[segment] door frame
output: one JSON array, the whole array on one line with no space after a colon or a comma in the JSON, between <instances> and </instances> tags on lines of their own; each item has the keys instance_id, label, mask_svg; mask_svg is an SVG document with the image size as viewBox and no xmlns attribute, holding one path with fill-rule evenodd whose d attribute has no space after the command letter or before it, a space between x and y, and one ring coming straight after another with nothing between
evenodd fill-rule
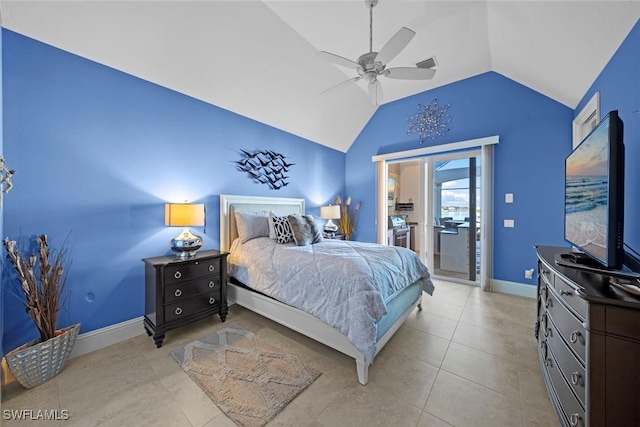
<instances>
[{"instance_id":1,"label":"door frame","mask_svg":"<svg viewBox=\"0 0 640 427\"><path fill-rule=\"evenodd\" d=\"M480 149L483 169L481 177L481 212L481 237L481 256L479 282L481 289L488 291L492 291L493 241L493 146L499 143L499 136L496 135L482 138L432 146L406 151L389 153L373 156L372 161L377 163L378 178L377 199L378 212L377 219L377 231L378 243L388 245L387 236L388 209L387 202L388 162L404 160L415 160L419 158L449 153L461 150ZM421 167L421 185L423 189L420 193L419 205L424 207L427 203L433 207L433 192L431 187L428 191L425 178L430 175L425 167ZM421 240L421 254L426 254L428 242L434 243L433 227L427 227L427 208L423 210L422 216L426 230L421 234L427 237ZM433 271L433 261L429 264L428 258L433 259L432 255L426 259L426 263L430 270Z\"/></svg>"}]
</instances>

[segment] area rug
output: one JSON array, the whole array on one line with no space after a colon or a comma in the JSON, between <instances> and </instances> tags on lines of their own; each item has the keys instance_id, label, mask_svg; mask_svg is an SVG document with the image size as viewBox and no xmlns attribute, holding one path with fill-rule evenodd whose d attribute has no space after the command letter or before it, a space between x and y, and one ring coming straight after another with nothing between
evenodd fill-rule
<instances>
[{"instance_id":1,"label":"area rug","mask_svg":"<svg viewBox=\"0 0 640 427\"><path fill-rule=\"evenodd\" d=\"M281 410L312 383L321 373L315 369L305 365L295 356L283 352L247 330L233 325L172 351L172 356L190 377L230 419L240 426L255 427L263 426L276 416Z\"/></svg>"}]
</instances>

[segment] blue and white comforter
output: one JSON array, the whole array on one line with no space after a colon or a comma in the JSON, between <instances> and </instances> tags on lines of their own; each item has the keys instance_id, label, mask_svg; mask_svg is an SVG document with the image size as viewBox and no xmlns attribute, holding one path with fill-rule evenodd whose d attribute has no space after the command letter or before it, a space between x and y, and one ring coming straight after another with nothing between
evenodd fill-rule
<instances>
[{"instance_id":1,"label":"blue and white comforter","mask_svg":"<svg viewBox=\"0 0 640 427\"><path fill-rule=\"evenodd\" d=\"M230 275L251 288L301 310L336 328L348 338L350 342L364 354L367 363L372 363L376 350L376 324L387 312L386 304L396 293L422 278L425 291L432 295L434 288L427 268L414 253L406 248L351 241L330 240L306 246L297 246L292 243L283 245L265 236L247 241L243 245L237 238L233 244L228 258Z\"/></svg>"}]
</instances>

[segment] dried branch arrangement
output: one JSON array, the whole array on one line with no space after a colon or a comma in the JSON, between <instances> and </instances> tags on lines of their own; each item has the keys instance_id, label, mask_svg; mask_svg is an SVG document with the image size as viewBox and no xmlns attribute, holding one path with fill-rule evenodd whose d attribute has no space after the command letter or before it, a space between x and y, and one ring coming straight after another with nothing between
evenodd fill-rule
<instances>
[{"instance_id":1,"label":"dried branch arrangement","mask_svg":"<svg viewBox=\"0 0 640 427\"><path fill-rule=\"evenodd\" d=\"M50 262L50 251L46 235L37 236L38 254L24 255L17 247L16 242L5 238L2 243L8 253L8 257L18 276L18 280L20 284L18 293L25 305L26 311L34 322L40 334L40 343L56 336L56 330L61 298L66 282L65 268L66 264L66 252L64 248L55 252Z\"/></svg>"},{"instance_id":2,"label":"dried branch arrangement","mask_svg":"<svg viewBox=\"0 0 640 427\"><path fill-rule=\"evenodd\" d=\"M338 226L340 230L340 233L345 235L346 240L350 240L355 230L357 218L361 205L359 201L351 212L349 210L351 203L351 198L347 197L343 204L341 197L337 196L335 200L335 204L340 206L340 217L338 220Z\"/></svg>"}]
</instances>

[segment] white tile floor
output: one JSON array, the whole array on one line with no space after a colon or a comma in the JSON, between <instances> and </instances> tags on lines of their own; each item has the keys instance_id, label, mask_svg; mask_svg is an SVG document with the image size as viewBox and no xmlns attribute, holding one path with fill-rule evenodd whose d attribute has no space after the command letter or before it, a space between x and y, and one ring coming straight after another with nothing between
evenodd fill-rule
<instances>
[{"instance_id":1,"label":"white tile floor","mask_svg":"<svg viewBox=\"0 0 640 427\"><path fill-rule=\"evenodd\" d=\"M365 386L359 385L352 359L238 306L232 306L226 323L222 324L217 316L168 333L163 348L156 349L151 338L145 334L87 355L70 360L59 376L35 389L27 390L14 383L2 389L2 409L67 410L71 418L65 421L16 421L0 420L3 426L53 425L76 426L164 426L209 427L234 425L187 376L169 354L172 349L232 323L247 328L320 370L322 375L278 415L268 426L415 426L419 427L436 426L559 426L541 376L533 330L536 315L535 300L496 293L485 293L476 288L437 280L435 295L423 297L423 311L415 311L377 357L369 372L369 383Z\"/></svg>"}]
</instances>

